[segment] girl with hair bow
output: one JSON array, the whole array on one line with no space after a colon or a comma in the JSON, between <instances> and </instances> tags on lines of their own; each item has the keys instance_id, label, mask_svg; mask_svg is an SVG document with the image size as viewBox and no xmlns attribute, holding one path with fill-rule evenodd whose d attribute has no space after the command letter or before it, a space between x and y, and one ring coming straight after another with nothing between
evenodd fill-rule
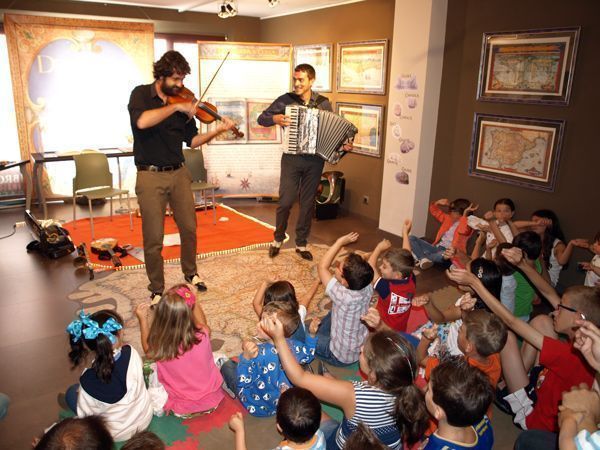
<instances>
[{"instance_id":1,"label":"girl with hair bow","mask_svg":"<svg viewBox=\"0 0 600 450\"><path fill-rule=\"evenodd\" d=\"M167 413L171 412L180 417L189 417L214 411L224 398L224 392L221 388L223 379L214 361L210 340L210 329L200 303L196 301L196 295L187 284L178 284L167 290L153 310L154 317L150 327L148 318L150 303L140 304L135 311L140 324L142 345L147 357L155 361L158 380L167 392L168 398L162 409Z\"/></svg>"},{"instance_id":2,"label":"girl with hair bow","mask_svg":"<svg viewBox=\"0 0 600 450\"><path fill-rule=\"evenodd\" d=\"M66 402L79 418L97 414L102 416L115 441L123 441L128 439L138 431L147 428L152 418L152 409L149 396L143 379L143 364L140 356L135 349L128 345L122 345L120 339L120 331L123 327L123 320L115 311L103 310L87 315L82 308L78 318L72 321L66 328L71 348L69 356L74 368L86 362L92 356L91 367L84 369L78 383L68 388L66 395Z\"/></svg>"}]
</instances>

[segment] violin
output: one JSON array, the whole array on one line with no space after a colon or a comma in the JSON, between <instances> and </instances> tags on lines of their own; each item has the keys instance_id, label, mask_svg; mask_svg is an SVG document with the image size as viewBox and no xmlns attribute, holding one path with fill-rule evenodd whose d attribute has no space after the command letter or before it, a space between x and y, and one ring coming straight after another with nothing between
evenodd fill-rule
<instances>
[{"instance_id":1,"label":"violin","mask_svg":"<svg viewBox=\"0 0 600 450\"><path fill-rule=\"evenodd\" d=\"M115 252L120 253L120 257L124 257L128 255L126 248L118 246L117 240L113 238L102 238L91 242L92 253L97 254L100 260L111 260L114 266L119 267L123 265L119 257Z\"/></svg>"},{"instance_id":2,"label":"violin","mask_svg":"<svg viewBox=\"0 0 600 450\"><path fill-rule=\"evenodd\" d=\"M217 108L210 103L197 100L193 92L184 86L177 95L167 97L167 104L173 104L187 102L192 102L196 104L195 117L201 122L208 125L216 120L222 120L222 116L218 112ZM244 138L244 133L234 126L231 130L237 138Z\"/></svg>"},{"instance_id":3,"label":"violin","mask_svg":"<svg viewBox=\"0 0 600 450\"><path fill-rule=\"evenodd\" d=\"M77 251L78 255L73 261L74 266L78 269L82 268L86 268L89 273L89 279L92 280L94 279L94 272L93 267L90 261L90 259L85 242L83 242L77 247Z\"/></svg>"}]
</instances>

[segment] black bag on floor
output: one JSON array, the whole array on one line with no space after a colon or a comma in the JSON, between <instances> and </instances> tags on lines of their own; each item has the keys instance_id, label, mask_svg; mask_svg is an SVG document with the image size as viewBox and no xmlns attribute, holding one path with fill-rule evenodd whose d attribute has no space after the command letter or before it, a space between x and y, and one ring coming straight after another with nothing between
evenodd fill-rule
<instances>
[{"instance_id":1,"label":"black bag on floor","mask_svg":"<svg viewBox=\"0 0 600 450\"><path fill-rule=\"evenodd\" d=\"M28 252L37 251L41 253L45 256L52 259L57 259L73 252L75 247L67 230L59 225L52 223L43 227L29 211L25 210L25 220L32 234L36 240L29 243L26 248Z\"/></svg>"}]
</instances>

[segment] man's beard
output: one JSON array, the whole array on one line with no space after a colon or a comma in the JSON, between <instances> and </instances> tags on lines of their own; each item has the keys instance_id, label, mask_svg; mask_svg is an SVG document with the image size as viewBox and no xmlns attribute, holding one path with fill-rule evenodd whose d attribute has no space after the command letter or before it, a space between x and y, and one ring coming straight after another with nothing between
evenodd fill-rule
<instances>
[{"instance_id":1,"label":"man's beard","mask_svg":"<svg viewBox=\"0 0 600 450\"><path fill-rule=\"evenodd\" d=\"M166 82L163 79L161 86L161 88L162 92L168 96L178 96L181 91L181 90L177 85L167 86Z\"/></svg>"}]
</instances>

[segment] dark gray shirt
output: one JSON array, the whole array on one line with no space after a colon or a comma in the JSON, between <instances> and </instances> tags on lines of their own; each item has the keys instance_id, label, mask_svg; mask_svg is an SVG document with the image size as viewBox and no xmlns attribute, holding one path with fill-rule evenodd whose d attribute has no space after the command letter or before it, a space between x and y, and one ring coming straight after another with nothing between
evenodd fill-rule
<instances>
[{"instance_id":1,"label":"dark gray shirt","mask_svg":"<svg viewBox=\"0 0 600 450\"><path fill-rule=\"evenodd\" d=\"M277 114L284 114L286 106L296 104L311 107L315 107L322 110L333 111L331 104L327 98L315 92L311 92L311 98L307 105L297 94L290 92L279 97L265 110L261 114L258 118L257 121L261 126L268 127L275 125L272 117Z\"/></svg>"}]
</instances>

